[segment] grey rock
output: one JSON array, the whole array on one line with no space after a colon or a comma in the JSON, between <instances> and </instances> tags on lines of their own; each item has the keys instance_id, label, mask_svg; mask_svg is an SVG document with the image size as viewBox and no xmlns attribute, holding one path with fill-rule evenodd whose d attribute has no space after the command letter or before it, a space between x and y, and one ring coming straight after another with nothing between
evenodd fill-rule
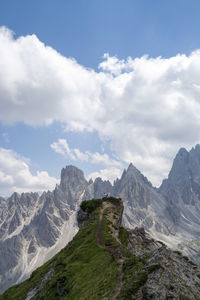
<instances>
[{"instance_id":1,"label":"grey rock","mask_svg":"<svg viewBox=\"0 0 200 300\"><path fill-rule=\"evenodd\" d=\"M100 198L104 197L105 194L113 194L113 188L110 182L108 181L104 181L100 178L98 178L100 177L96 178L93 184L93 189L94 189L93 193L94 193L93 197L96 198Z\"/></svg>"},{"instance_id":2,"label":"grey rock","mask_svg":"<svg viewBox=\"0 0 200 300\"><path fill-rule=\"evenodd\" d=\"M88 221L89 215L86 211L84 211L81 209L80 209L77 214L77 219L78 225L80 229L84 227L86 222Z\"/></svg>"},{"instance_id":3,"label":"grey rock","mask_svg":"<svg viewBox=\"0 0 200 300\"><path fill-rule=\"evenodd\" d=\"M182 236L182 241L179 246L181 247L181 244L185 250L185 253L189 254L191 258L196 256L198 257L200 253L200 249L197 242L195 246L195 241L198 241L200 237L200 167L200 145L195 145L197 146L189 151L183 148L180 149L175 158L173 164L172 168L167 179L164 180L160 188L159 187L159 192L165 197L167 206L167 210L168 214L171 218L171 222L173 223L176 228L176 232ZM194 244L191 248L189 244ZM189 246L186 246L187 242Z\"/></svg>"},{"instance_id":4,"label":"grey rock","mask_svg":"<svg viewBox=\"0 0 200 300\"><path fill-rule=\"evenodd\" d=\"M124 206L123 223L126 227L130 228L134 228L135 226L144 227L148 231L155 230L156 223L159 223L160 229L159 231L169 235L172 230L169 225L169 218L167 215L167 207L166 200L152 185L147 179L147 178L140 173L140 171L131 164L130 164L127 170L124 171L121 178L114 182L114 195L123 199Z\"/></svg>"}]
</instances>

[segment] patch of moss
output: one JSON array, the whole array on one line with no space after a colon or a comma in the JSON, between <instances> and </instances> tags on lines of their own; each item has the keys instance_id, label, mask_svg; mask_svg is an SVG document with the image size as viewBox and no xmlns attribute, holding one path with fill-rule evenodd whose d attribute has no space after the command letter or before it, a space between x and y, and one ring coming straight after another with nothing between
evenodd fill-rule
<instances>
[{"instance_id":1,"label":"patch of moss","mask_svg":"<svg viewBox=\"0 0 200 300\"><path fill-rule=\"evenodd\" d=\"M191 299L186 296L182 294L179 295L179 300L189 300Z\"/></svg>"}]
</instances>

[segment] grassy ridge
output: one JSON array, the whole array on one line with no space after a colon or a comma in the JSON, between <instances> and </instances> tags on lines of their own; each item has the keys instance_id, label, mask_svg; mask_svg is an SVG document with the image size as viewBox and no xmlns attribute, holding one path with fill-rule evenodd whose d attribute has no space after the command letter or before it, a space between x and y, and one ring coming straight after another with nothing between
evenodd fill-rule
<instances>
[{"instance_id":1,"label":"grassy ridge","mask_svg":"<svg viewBox=\"0 0 200 300\"><path fill-rule=\"evenodd\" d=\"M85 228L81 229L72 241L52 259L36 270L28 280L7 290L0 298L0 300L21 300L26 299L27 292L35 288L42 289L36 293L35 299L47 299L51 300L60 298L73 300L82 299L109 299L113 293L116 283L118 274L117 269L117 262L109 252L98 247L96 243L96 230L99 218L99 205L92 210L92 218L90 218L90 223ZM49 273L49 278L45 281L45 277ZM42 280L44 281L42 285Z\"/></svg>"},{"instance_id":2,"label":"grassy ridge","mask_svg":"<svg viewBox=\"0 0 200 300\"><path fill-rule=\"evenodd\" d=\"M127 250L128 238L129 234L126 229L120 226L120 222L123 205L121 199L110 197L109 198L97 199L82 202L81 207L83 211L87 212L90 216L85 227L79 231L72 241L62 250L44 265L36 270L29 279L22 283L12 287L0 296L0 300L25 300L27 296L28 292L36 290L33 300L54 300L58 299L67 300L87 300L110 299L114 293L118 279L119 273L118 267L119 265L119 252L123 253L124 260L123 269L123 286L117 299L132 299L132 295L146 282L148 275L151 271L145 268L145 260L135 256ZM113 204L105 209L103 216L102 227L103 236L102 247L97 247L96 237L97 229L99 222L99 213L103 200ZM118 241L113 235L113 230L118 230Z\"/></svg>"}]
</instances>

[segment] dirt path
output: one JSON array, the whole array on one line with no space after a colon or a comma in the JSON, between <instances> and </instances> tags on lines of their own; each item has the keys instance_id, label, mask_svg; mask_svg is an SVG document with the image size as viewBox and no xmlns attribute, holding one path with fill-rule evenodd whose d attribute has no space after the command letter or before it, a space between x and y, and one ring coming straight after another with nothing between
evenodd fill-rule
<instances>
[{"instance_id":1,"label":"dirt path","mask_svg":"<svg viewBox=\"0 0 200 300\"><path fill-rule=\"evenodd\" d=\"M106 208L110 207L110 204L106 202L103 202L102 205L100 212L99 219L99 221L96 232L96 238L97 244L99 247L104 249L110 252L110 249L106 247L103 246L103 215ZM118 268L118 274L119 272L118 278L115 289L114 293L111 298L111 300L115 300L120 293L122 287L123 277L123 269L124 257L120 247L120 257L118 260L119 265ZM116 237L117 241L119 240Z\"/></svg>"},{"instance_id":2,"label":"dirt path","mask_svg":"<svg viewBox=\"0 0 200 300\"><path fill-rule=\"evenodd\" d=\"M122 287L123 279L123 267L124 259L122 256L122 258L118 260L119 265L118 270L118 274L119 272L117 283L115 289L115 291L112 297L111 296L111 300L115 300L120 293Z\"/></svg>"},{"instance_id":3,"label":"dirt path","mask_svg":"<svg viewBox=\"0 0 200 300\"><path fill-rule=\"evenodd\" d=\"M96 238L97 244L100 248L104 248L103 245L103 214L105 209L102 205L100 212L99 219L99 221L96 232Z\"/></svg>"}]
</instances>

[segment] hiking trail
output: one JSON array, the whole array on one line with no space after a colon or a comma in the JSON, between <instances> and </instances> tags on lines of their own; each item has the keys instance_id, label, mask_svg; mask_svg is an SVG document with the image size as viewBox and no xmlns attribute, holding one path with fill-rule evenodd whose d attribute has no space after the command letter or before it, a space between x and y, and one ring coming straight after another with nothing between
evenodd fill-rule
<instances>
[{"instance_id":1,"label":"hiking trail","mask_svg":"<svg viewBox=\"0 0 200 300\"><path fill-rule=\"evenodd\" d=\"M104 237L103 236L103 216L106 209L109 209L113 207L113 204L107 201L106 201L104 202L103 202L101 207L99 217L99 222L96 231L96 241L98 246L103 249L104 249L112 254L111 255L115 257L115 258L118 262L119 266L118 267L118 279L116 285L115 290L111 298L111 300L115 300L120 293L122 287L123 281L123 268L124 258L123 253L120 246L115 250L117 250L115 254L113 251L113 248L104 246L103 241ZM119 244L120 242L116 234L114 235L113 233L113 236L117 241Z\"/></svg>"}]
</instances>

